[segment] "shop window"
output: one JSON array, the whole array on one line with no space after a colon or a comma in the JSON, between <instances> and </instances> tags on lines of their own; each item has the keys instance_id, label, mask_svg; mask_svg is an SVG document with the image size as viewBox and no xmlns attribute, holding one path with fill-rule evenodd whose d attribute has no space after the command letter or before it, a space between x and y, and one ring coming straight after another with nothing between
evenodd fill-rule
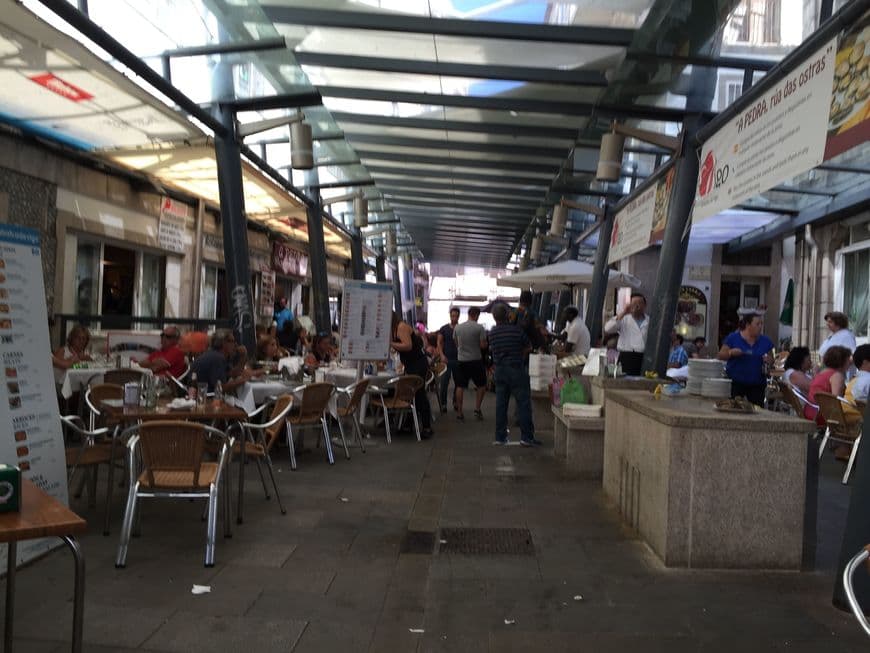
<instances>
[{"instance_id":1,"label":"shop window","mask_svg":"<svg viewBox=\"0 0 870 653\"><path fill-rule=\"evenodd\" d=\"M868 321L870 321L870 311L868 311L868 301L870 294L870 248L855 252L844 254L843 283L843 312L848 316L850 327L857 337L868 337Z\"/></svg>"},{"instance_id":2,"label":"shop window","mask_svg":"<svg viewBox=\"0 0 870 653\"><path fill-rule=\"evenodd\" d=\"M79 240L77 248L76 273L76 301L75 312L80 315L95 315L99 313L100 302L102 245L98 243L88 242Z\"/></svg>"},{"instance_id":3,"label":"shop window","mask_svg":"<svg viewBox=\"0 0 870 653\"><path fill-rule=\"evenodd\" d=\"M733 40L738 43L763 44L779 44L781 40L781 0L743 0L734 11L731 21Z\"/></svg>"},{"instance_id":4,"label":"shop window","mask_svg":"<svg viewBox=\"0 0 870 653\"><path fill-rule=\"evenodd\" d=\"M151 254L143 253L141 257L141 272L136 315L147 317L161 317L165 296L165 257ZM153 328L154 324L146 326Z\"/></svg>"},{"instance_id":5,"label":"shop window","mask_svg":"<svg viewBox=\"0 0 870 653\"><path fill-rule=\"evenodd\" d=\"M101 303L102 329L131 329L131 322L130 318L133 314L136 270L136 251L128 249L104 244L102 265L103 269Z\"/></svg>"}]
</instances>

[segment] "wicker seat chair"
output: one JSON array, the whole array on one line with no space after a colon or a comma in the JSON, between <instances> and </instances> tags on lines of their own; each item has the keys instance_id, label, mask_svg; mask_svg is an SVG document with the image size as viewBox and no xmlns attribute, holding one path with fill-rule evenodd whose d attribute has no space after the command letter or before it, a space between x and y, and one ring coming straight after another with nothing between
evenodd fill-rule
<instances>
[{"instance_id":1,"label":"wicker seat chair","mask_svg":"<svg viewBox=\"0 0 870 653\"><path fill-rule=\"evenodd\" d=\"M85 401L89 414L89 429L94 430L99 426L103 426L104 419L104 415L100 407L101 402L108 400L123 400L124 396L124 389L122 385L107 383L101 383L90 386L85 393Z\"/></svg>"},{"instance_id":2,"label":"wicker seat chair","mask_svg":"<svg viewBox=\"0 0 870 653\"><path fill-rule=\"evenodd\" d=\"M110 466L114 456L110 429L105 427L92 430L87 429L82 418L77 415L60 416L64 436L66 465L68 472L68 487L72 487L72 483L78 471L83 469L84 473L79 488L73 495L78 499L87 479L91 482L88 485L88 504L91 508L96 506L96 494L99 465L105 465ZM108 481L107 493L112 493L111 474Z\"/></svg>"},{"instance_id":3,"label":"wicker seat chair","mask_svg":"<svg viewBox=\"0 0 870 653\"><path fill-rule=\"evenodd\" d=\"M825 422L825 432L820 444L819 453L820 459L828 442L832 441L853 446L842 481L843 484L847 484L850 477L861 438L862 422L850 422L846 417L841 398L829 393L817 392L815 396L819 406L819 411Z\"/></svg>"},{"instance_id":4,"label":"wicker seat chair","mask_svg":"<svg viewBox=\"0 0 870 653\"><path fill-rule=\"evenodd\" d=\"M294 395L301 395L301 400L294 403L298 409L290 413L286 419L287 425L287 441L290 452L292 469L296 470L295 448L293 427L300 429L320 426L322 433L329 463L334 465L334 459L326 416L329 406L329 401L335 391L335 386L330 383L320 382L297 387L292 391Z\"/></svg>"},{"instance_id":5,"label":"wicker seat chair","mask_svg":"<svg viewBox=\"0 0 870 653\"><path fill-rule=\"evenodd\" d=\"M337 389L337 392L344 394L348 397L347 403L343 406L337 406L336 416L338 423L340 432L345 448L348 460L350 457L347 445L343 423L350 416L355 434L362 453L365 453L365 449L358 416L362 400L366 395L370 383L370 379L362 379L344 388Z\"/></svg>"},{"instance_id":6,"label":"wicker seat chair","mask_svg":"<svg viewBox=\"0 0 870 653\"><path fill-rule=\"evenodd\" d=\"M207 534L205 567L214 566L215 540L220 483L232 438L212 427L189 421L149 421L127 429L122 436L129 437L128 444L129 490L115 566L119 568L125 567L128 547L136 513L137 503L140 498L184 499L199 498L208 499L207 514ZM206 441L209 437L221 443L217 462L206 461L204 457ZM226 491L224 497L224 514L225 534L230 535L229 503Z\"/></svg>"},{"instance_id":7,"label":"wicker seat chair","mask_svg":"<svg viewBox=\"0 0 870 653\"><path fill-rule=\"evenodd\" d=\"M389 415L390 410L397 413L410 412L414 423L417 440L422 440L415 402L415 394L423 386L424 381L421 377L414 375L403 375L392 379L383 386L383 390L393 390L392 397L384 394L377 394L378 401L383 411L387 443L391 443L391 431Z\"/></svg>"}]
</instances>

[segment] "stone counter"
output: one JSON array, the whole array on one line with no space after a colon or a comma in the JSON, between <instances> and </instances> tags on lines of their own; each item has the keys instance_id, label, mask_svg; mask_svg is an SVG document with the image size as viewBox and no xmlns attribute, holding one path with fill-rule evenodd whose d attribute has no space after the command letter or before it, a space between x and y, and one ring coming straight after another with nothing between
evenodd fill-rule
<instances>
[{"instance_id":1,"label":"stone counter","mask_svg":"<svg viewBox=\"0 0 870 653\"><path fill-rule=\"evenodd\" d=\"M602 478L604 429L605 421L603 417L573 417L563 415L561 407L552 406L552 411L554 418L554 454L557 459L564 460L567 471L586 478L598 479Z\"/></svg>"},{"instance_id":2,"label":"stone counter","mask_svg":"<svg viewBox=\"0 0 870 653\"><path fill-rule=\"evenodd\" d=\"M801 569L803 539L808 425L805 420L767 411L753 414L722 413L713 409L713 400L698 397L656 398L648 392L608 390L605 420L603 487L630 525L637 529L667 566L706 568L756 568Z\"/></svg>"},{"instance_id":3,"label":"stone counter","mask_svg":"<svg viewBox=\"0 0 870 653\"><path fill-rule=\"evenodd\" d=\"M657 379L648 379L641 377L608 377L595 376L589 377L591 388L591 403L605 406L606 410L605 394L612 390L654 390L659 383L670 383L670 380L664 381Z\"/></svg>"}]
</instances>

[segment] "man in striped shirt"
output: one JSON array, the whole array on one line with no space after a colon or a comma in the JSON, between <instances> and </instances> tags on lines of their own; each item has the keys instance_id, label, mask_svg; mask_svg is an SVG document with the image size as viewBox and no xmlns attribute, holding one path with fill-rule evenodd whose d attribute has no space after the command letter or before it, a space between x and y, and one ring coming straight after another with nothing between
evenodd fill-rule
<instances>
[{"instance_id":1,"label":"man in striped shirt","mask_svg":"<svg viewBox=\"0 0 870 653\"><path fill-rule=\"evenodd\" d=\"M496 434L495 445L506 445L508 440L508 404L512 395L515 399L522 434L520 442L523 446L537 446L542 443L534 437L534 428L532 420L529 377L524 365L524 359L531 349L528 338L519 326L509 323L509 306L499 303L491 310L497 325L490 330L488 335L489 347L495 367L494 378L496 389Z\"/></svg>"}]
</instances>

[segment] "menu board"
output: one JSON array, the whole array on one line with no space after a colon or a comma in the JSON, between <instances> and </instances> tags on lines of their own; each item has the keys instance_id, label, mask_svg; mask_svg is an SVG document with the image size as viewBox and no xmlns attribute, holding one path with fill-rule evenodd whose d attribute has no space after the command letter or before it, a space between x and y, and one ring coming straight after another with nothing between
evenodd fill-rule
<instances>
[{"instance_id":1,"label":"menu board","mask_svg":"<svg viewBox=\"0 0 870 653\"><path fill-rule=\"evenodd\" d=\"M345 279L342 301L341 323L340 327L341 347L340 355L342 360L366 361L387 359L391 340L393 289L391 285Z\"/></svg>"},{"instance_id":2,"label":"menu board","mask_svg":"<svg viewBox=\"0 0 870 653\"><path fill-rule=\"evenodd\" d=\"M66 475L65 451L61 429L51 359L48 353L50 345L44 290L39 234L33 230L13 225L0 225L0 356L3 362L4 381L0 387L0 427L7 434L0 439L0 462L20 466L23 476L66 505L68 501ZM18 561L22 562L33 558L56 545L56 540L30 540L18 546Z\"/></svg>"}]
</instances>

